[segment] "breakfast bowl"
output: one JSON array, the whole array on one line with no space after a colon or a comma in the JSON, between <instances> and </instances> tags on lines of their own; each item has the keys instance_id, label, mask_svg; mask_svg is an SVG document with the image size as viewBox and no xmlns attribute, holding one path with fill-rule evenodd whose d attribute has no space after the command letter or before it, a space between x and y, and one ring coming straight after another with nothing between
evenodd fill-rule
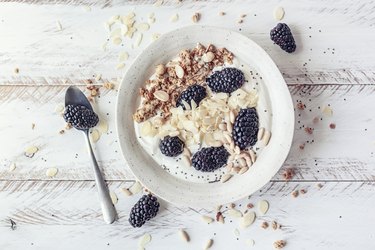
<instances>
[{"instance_id":1,"label":"breakfast bowl","mask_svg":"<svg viewBox=\"0 0 375 250\"><path fill-rule=\"evenodd\" d=\"M207 207L232 202L252 194L269 182L281 167L287 156L291 146L294 128L294 111L291 97L286 84L278 68L265 51L248 37L233 31L215 27L195 25L177 29L163 35L144 50L134 61L127 71L119 87L116 110L116 123L119 143L127 165L143 186L160 198L177 205L196 207ZM259 119L259 126L262 133L253 148L256 154L252 155L251 163L239 174L228 174L228 167L223 167L213 172L201 172L191 167L183 165L181 158L167 159L161 155L158 147L153 147L148 143L151 139L142 138L141 127L140 123L135 122L133 118L141 103L140 88L144 87L146 81L153 77L157 65L167 65L172 63L181 50L196 48L197 44L202 44L209 50L211 43L217 48L225 48L224 51L230 51L234 56L232 66L222 65L238 68L244 72L249 91L256 93L256 102L255 106ZM152 139L157 146L159 139Z\"/></svg>"}]
</instances>

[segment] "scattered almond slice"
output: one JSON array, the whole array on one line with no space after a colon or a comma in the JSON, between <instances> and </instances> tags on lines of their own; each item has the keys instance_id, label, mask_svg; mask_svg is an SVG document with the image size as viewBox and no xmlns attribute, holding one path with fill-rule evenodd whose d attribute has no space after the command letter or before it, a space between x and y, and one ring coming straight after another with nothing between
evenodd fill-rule
<instances>
[{"instance_id":1,"label":"scattered almond slice","mask_svg":"<svg viewBox=\"0 0 375 250\"><path fill-rule=\"evenodd\" d=\"M120 63L116 65L116 69L119 70L124 68L125 67L125 63Z\"/></svg>"},{"instance_id":2,"label":"scattered almond slice","mask_svg":"<svg viewBox=\"0 0 375 250\"><path fill-rule=\"evenodd\" d=\"M99 124L96 126L98 127L96 127L100 134L104 134L108 132L108 124L106 120L102 119L100 119Z\"/></svg>"},{"instance_id":3,"label":"scattered almond slice","mask_svg":"<svg viewBox=\"0 0 375 250\"><path fill-rule=\"evenodd\" d=\"M13 161L9 166L9 171L14 171L16 169L16 165Z\"/></svg>"},{"instance_id":4,"label":"scattered almond slice","mask_svg":"<svg viewBox=\"0 0 375 250\"><path fill-rule=\"evenodd\" d=\"M228 181L232 176L231 174L224 174L221 178L220 180L222 184L223 183L224 183Z\"/></svg>"},{"instance_id":5,"label":"scattered almond slice","mask_svg":"<svg viewBox=\"0 0 375 250\"><path fill-rule=\"evenodd\" d=\"M114 37L112 40L113 44L117 45L121 44L122 40L120 37Z\"/></svg>"},{"instance_id":6,"label":"scattered almond slice","mask_svg":"<svg viewBox=\"0 0 375 250\"><path fill-rule=\"evenodd\" d=\"M262 141L264 146L267 146L270 140L271 134L271 132L267 130L264 132L264 135Z\"/></svg>"},{"instance_id":7,"label":"scattered almond slice","mask_svg":"<svg viewBox=\"0 0 375 250\"><path fill-rule=\"evenodd\" d=\"M57 172L58 174L58 169L54 167L50 168L49 167L46 171L46 176L48 177L52 177L56 176Z\"/></svg>"},{"instance_id":8,"label":"scattered almond slice","mask_svg":"<svg viewBox=\"0 0 375 250\"><path fill-rule=\"evenodd\" d=\"M139 242L139 246L144 248L152 239L151 235L149 234L145 234L140 238Z\"/></svg>"},{"instance_id":9,"label":"scattered almond slice","mask_svg":"<svg viewBox=\"0 0 375 250\"><path fill-rule=\"evenodd\" d=\"M239 237L240 235L240 233L238 229L236 227L236 230L235 228L233 232L236 237Z\"/></svg>"},{"instance_id":10,"label":"scattered almond slice","mask_svg":"<svg viewBox=\"0 0 375 250\"><path fill-rule=\"evenodd\" d=\"M275 8L273 13L275 20L278 20L279 21L283 19L285 13L283 8L279 6Z\"/></svg>"},{"instance_id":11,"label":"scattered almond slice","mask_svg":"<svg viewBox=\"0 0 375 250\"><path fill-rule=\"evenodd\" d=\"M252 247L256 244L255 243L253 239L247 239L245 242L247 246Z\"/></svg>"},{"instance_id":12,"label":"scattered almond slice","mask_svg":"<svg viewBox=\"0 0 375 250\"><path fill-rule=\"evenodd\" d=\"M110 194L111 200L113 204L113 205L117 204L118 200L118 198L116 194L114 192L110 191Z\"/></svg>"},{"instance_id":13,"label":"scattered almond slice","mask_svg":"<svg viewBox=\"0 0 375 250\"><path fill-rule=\"evenodd\" d=\"M260 128L259 128L257 136L257 140L260 141L262 140L264 133L265 129L262 127Z\"/></svg>"},{"instance_id":14,"label":"scattered almond slice","mask_svg":"<svg viewBox=\"0 0 375 250\"><path fill-rule=\"evenodd\" d=\"M138 33L136 38L135 39L135 47L139 47L141 43L143 38L143 34L142 33Z\"/></svg>"},{"instance_id":15,"label":"scattered almond slice","mask_svg":"<svg viewBox=\"0 0 375 250\"><path fill-rule=\"evenodd\" d=\"M61 21L56 21L56 25L58 30L61 31L62 30L62 26L60 22Z\"/></svg>"},{"instance_id":16,"label":"scattered almond slice","mask_svg":"<svg viewBox=\"0 0 375 250\"><path fill-rule=\"evenodd\" d=\"M241 212L242 211L240 211L236 209L230 208L232 209L228 209L228 213L231 217L240 218L243 216Z\"/></svg>"},{"instance_id":17,"label":"scattered almond slice","mask_svg":"<svg viewBox=\"0 0 375 250\"><path fill-rule=\"evenodd\" d=\"M148 18L148 23L151 24L155 23L156 19L154 18Z\"/></svg>"},{"instance_id":18,"label":"scattered almond slice","mask_svg":"<svg viewBox=\"0 0 375 250\"><path fill-rule=\"evenodd\" d=\"M138 30L142 32L148 31L150 29L150 25L147 23L140 23L136 25L137 30Z\"/></svg>"},{"instance_id":19,"label":"scattered almond slice","mask_svg":"<svg viewBox=\"0 0 375 250\"><path fill-rule=\"evenodd\" d=\"M117 28L113 30L112 29L110 36L111 38L120 37L121 37L121 28Z\"/></svg>"},{"instance_id":20,"label":"scattered almond slice","mask_svg":"<svg viewBox=\"0 0 375 250\"><path fill-rule=\"evenodd\" d=\"M170 21L173 22L177 22L179 18L178 14L174 14L174 15L170 17Z\"/></svg>"},{"instance_id":21,"label":"scattered almond slice","mask_svg":"<svg viewBox=\"0 0 375 250\"><path fill-rule=\"evenodd\" d=\"M269 204L266 200L262 200L258 202L258 211L259 211L261 215L265 215L267 212L269 208Z\"/></svg>"},{"instance_id":22,"label":"scattered almond slice","mask_svg":"<svg viewBox=\"0 0 375 250\"><path fill-rule=\"evenodd\" d=\"M39 150L38 147L34 146L30 146L26 148L25 151L25 155L29 157L31 157Z\"/></svg>"},{"instance_id":23,"label":"scattered almond slice","mask_svg":"<svg viewBox=\"0 0 375 250\"><path fill-rule=\"evenodd\" d=\"M127 188L122 188L121 190L124 194L126 196L132 196L133 195L131 191Z\"/></svg>"},{"instance_id":24,"label":"scattered almond slice","mask_svg":"<svg viewBox=\"0 0 375 250\"><path fill-rule=\"evenodd\" d=\"M331 108L328 106L327 106L323 109L323 113L328 116L332 116L333 115L333 111L332 108Z\"/></svg>"},{"instance_id":25,"label":"scattered almond slice","mask_svg":"<svg viewBox=\"0 0 375 250\"><path fill-rule=\"evenodd\" d=\"M214 52L213 54L210 50L209 52L205 53L202 57L203 62L206 62L207 63L212 61L215 57Z\"/></svg>"},{"instance_id":26,"label":"scattered almond slice","mask_svg":"<svg viewBox=\"0 0 375 250\"><path fill-rule=\"evenodd\" d=\"M155 91L153 95L155 95L153 96L163 102L167 102L169 100L169 96L167 92L166 94L166 92L161 90L156 90L158 91Z\"/></svg>"},{"instance_id":27,"label":"scattered almond slice","mask_svg":"<svg viewBox=\"0 0 375 250\"><path fill-rule=\"evenodd\" d=\"M155 7L158 7L162 5L164 1L162 0L157 0L154 4Z\"/></svg>"},{"instance_id":28,"label":"scattered almond slice","mask_svg":"<svg viewBox=\"0 0 375 250\"><path fill-rule=\"evenodd\" d=\"M128 53L123 51L124 52L120 52L119 55L118 59L121 63L122 62L127 60L129 56Z\"/></svg>"},{"instance_id":29,"label":"scattered almond slice","mask_svg":"<svg viewBox=\"0 0 375 250\"><path fill-rule=\"evenodd\" d=\"M254 223L256 216L257 215L253 212L248 212L246 213L245 213L243 217L240 220L240 224L241 228L246 228L250 226L250 225Z\"/></svg>"},{"instance_id":30,"label":"scattered almond slice","mask_svg":"<svg viewBox=\"0 0 375 250\"><path fill-rule=\"evenodd\" d=\"M90 137L92 142L95 143L100 139L100 134L98 130L96 129L92 129L91 134L90 132Z\"/></svg>"},{"instance_id":31,"label":"scattered almond slice","mask_svg":"<svg viewBox=\"0 0 375 250\"><path fill-rule=\"evenodd\" d=\"M201 218L202 218L202 220L208 224L211 224L214 220L214 219L208 216L203 215Z\"/></svg>"},{"instance_id":32,"label":"scattered almond slice","mask_svg":"<svg viewBox=\"0 0 375 250\"><path fill-rule=\"evenodd\" d=\"M190 240L190 238L186 231L185 231L181 229L180 231L179 229L179 234L181 239L186 242L189 242Z\"/></svg>"},{"instance_id":33,"label":"scattered almond slice","mask_svg":"<svg viewBox=\"0 0 375 250\"><path fill-rule=\"evenodd\" d=\"M213 244L213 240L212 239L208 239L210 240L207 240L204 246L204 250L210 249L211 248Z\"/></svg>"},{"instance_id":34,"label":"scattered almond slice","mask_svg":"<svg viewBox=\"0 0 375 250\"><path fill-rule=\"evenodd\" d=\"M142 184L141 186L140 182L136 181L138 182L136 182L128 189L130 190L132 194L136 194L142 191Z\"/></svg>"}]
</instances>

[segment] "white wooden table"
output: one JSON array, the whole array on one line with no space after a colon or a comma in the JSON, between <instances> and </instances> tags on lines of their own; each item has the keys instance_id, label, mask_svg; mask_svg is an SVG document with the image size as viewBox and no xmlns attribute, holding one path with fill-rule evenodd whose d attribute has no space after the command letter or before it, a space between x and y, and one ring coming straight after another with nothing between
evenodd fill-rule
<instances>
[{"instance_id":1,"label":"white wooden table","mask_svg":"<svg viewBox=\"0 0 375 250\"><path fill-rule=\"evenodd\" d=\"M212 238L214 242L212 249L247 249L245 241L252 238L255 242L254 249L272 249L273 241L282 239L287 241L286 249L375 249L375 109L375 2L355 0L329 1L185 1L181 3L166 1L159 7L154 6L152 1L97 1L79 0L65 1L32 0L0 3L0 250L31 249L137 249L139 237L146 233L152 234L152 240L146 249L202 249L205 240ZM130 208L140 196L126 197L119 190L132 184L134 179L122 158L116 136L114 121L116 91L102 89L96 105L109 124L109 131L95 144L95 150L111 191L117 193L119 221L112 225L103 224L90 164L83 141L77 131L70 130L61 135L59 131L64 128L63 119L54 110L62 103L67 86L73 84L84 88L85 80L102 73L102 80L94 83L117 82L127 68L116 70L119 52L126 51L130 54L127 65L149 44L153 33L163 33L192 23L191 16L196 12L202 13L199 24L220 26L240 31L261 45L270 55L282 71L295 103L301 101L307 106L303 111L296 109L296 129L291 152L284 166L268 184L249 198L237 202L235 206L243 210L247 203L264 199L269 201L271 210L264 216L259 216L254 224L236 236L233 232L238 226L237 221L228 217L224 225L217 223L205 225L200 218L203 214L215 216L214 208L196 209L176 206L163 202L160 214L140 229L132 229L127 220ZM118 47L108 42L107 50L103 51L102 46L109 35L103 24L113 15L124 15L132 11L136 12L136 18L147 21L148 13L155 13L156 20L138 48L132 50L130 42ZM273 17L273 9L278 6L285 7L284 21L291 26L298 46L296 54L286 54L269 40L269 30L277 23ZM282 230L261 229L261 222L275 220L283 225ZM33 158L24 157L24 149L32 144L40 148ZM190 234L191 243L183 243L176 232L182 227ZM281 173L288 167L293 167L297 174L287 183ZM58 174L52 178L46 176L46 170L52 167L58 168ZM291 197L292 191L304 189L308 192L296 198ZM169 18L178 12L178 22L170 22ZM305 132L304 127L314 127L312 136ZM241 14L247 14L242 24L237 23ZM16 163L16 168L10 172L11 163ZM334 113L323 112L329 106ZM335 129L328 128L332 122L336 125ZM225 16L217 15L221 11L227 12ZM17 224L12 230L10 220ZM57 25L58 20L61 25L61 31Z\"/></svg>"}]
</instances>

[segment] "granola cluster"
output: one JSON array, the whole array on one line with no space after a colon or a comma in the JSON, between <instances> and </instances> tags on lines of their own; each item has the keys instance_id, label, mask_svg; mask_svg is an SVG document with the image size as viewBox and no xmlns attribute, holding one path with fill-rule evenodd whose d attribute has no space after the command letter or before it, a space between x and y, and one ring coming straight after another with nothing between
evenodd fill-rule
<instances>
[{"instance_id":1,"label":"granola cluster","mask_svg":"<svg viewBox=\"0 0 375 250\"><path fill-rule=\"evenodd\" d=\"M214 67L224 65L224 63L232 64L233 54L225 48L217 48L211 44L206 47L200 44L199 44L193 49L189 50L187 49L180 51L179 56L177 61L171 61L164 65L158 65L156 68L156 73L154 78L146 81L146 86L140 89L139 94L143 97L141 107L133 114L133 118L137 123L142 122L156 115L160 111L161 118L166 119L170 117L170 108L175 106L180 93L189 86L194 84L205 85L205 79L212 71Z\"/></svg>"}]
</instances>

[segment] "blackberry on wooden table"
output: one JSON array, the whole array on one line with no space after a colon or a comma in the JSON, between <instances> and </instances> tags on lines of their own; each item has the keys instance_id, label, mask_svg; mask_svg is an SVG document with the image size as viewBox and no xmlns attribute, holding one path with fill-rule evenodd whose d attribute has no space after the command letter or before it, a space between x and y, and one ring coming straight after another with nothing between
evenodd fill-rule
<instances>
[{"instance_id":1,"label":"blackberry on wooden table","mask_svg":"<svg viewBox=\"0 0 375 250\"><path fill-rule=\"evenodd\" d=\"M270 32L270 36L271 40L275 42L275 44L279 45L283 50L289 53L291 53L295 51L296 50L296 46L294 38L288 25L284 23L278 23L276 27L273 28Z\"/></svg>"},{"instance_id":2,"label":"blackberry on wooden table","mask_svg":"<svg viewBox=\"0 0 375 250\"><path fill-rule=\"evenodd\" d=\"M146 195L143 195L139 201L135 204L131 210L129 218L129 223L134 227L142 227L145 223L147 221L155 217L157 214L159 210L160 205L156 197L150 194Z\"/></svg>"}]
</instances>

